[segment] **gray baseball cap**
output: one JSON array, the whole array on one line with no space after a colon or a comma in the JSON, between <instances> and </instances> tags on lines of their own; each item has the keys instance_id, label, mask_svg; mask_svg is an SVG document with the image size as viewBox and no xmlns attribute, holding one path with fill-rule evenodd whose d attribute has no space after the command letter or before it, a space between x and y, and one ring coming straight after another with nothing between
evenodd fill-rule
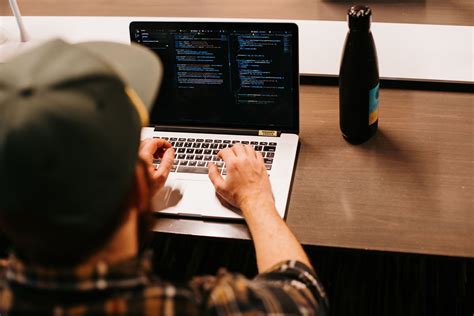
<instances>
[{"instance_id":1,"label":"gray baseball cap","mask_svg":"<svg viewBox=\"0 0 474 316\"><path fill-rule=\"evenodd\" d=\"M26 221L36 221L47 229L56 229L74 234L94 234L101 230L117 213L132 185L134 169L137 160L141 127L147 124L148 112L152 107L162 76L162 66L155 54L143 46L103 42L90 42L72 45L61 40L51 40L0 65L0 218L4 216L22 218Z\"/></svg>"}]
</instances>

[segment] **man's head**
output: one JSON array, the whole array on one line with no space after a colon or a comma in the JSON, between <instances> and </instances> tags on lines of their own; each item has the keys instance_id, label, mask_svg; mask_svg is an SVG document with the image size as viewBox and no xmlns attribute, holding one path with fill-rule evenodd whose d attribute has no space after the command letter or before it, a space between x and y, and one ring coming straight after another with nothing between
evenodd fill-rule
<instances>
[{"instance_id":1,"label":"man's head","mask_svg":"<svg viewBox=\"0 0 474 316\"><path fill-rule=\"evenodd\" d=\"M87 43L72 45L56 39L0 65L0 228L12 242L20 255L42 264L74 264L86 258L105 242L118 226L130 201L128 197L133 187L141 127L147 123L147 108L152 105L162 73L161 66L154 54L142 47L110 43Z\"/></svg>"}]
</instances>

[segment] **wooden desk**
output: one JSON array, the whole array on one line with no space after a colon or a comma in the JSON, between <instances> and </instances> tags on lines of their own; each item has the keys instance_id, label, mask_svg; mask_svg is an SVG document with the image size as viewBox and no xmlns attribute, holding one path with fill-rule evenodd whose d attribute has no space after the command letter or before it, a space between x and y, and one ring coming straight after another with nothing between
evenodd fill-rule
<instances>
[{"instance_id":1,"label":"wooden desk","mask_svg":"<svg viewBox=\"0 0 474 316\"><path fill-rule=\"evenodd\" d=\"M364 145L352 146L344 142L338 128L338 87L303 85L301 89L301 145L287 219L289 226L304 244L363 249L474 257L473 156L474 145L473 110L473 94L466 93L381 89L380 128L377 136ZM20 1L24 15L116 15L277 18L345 20L346 2L288 0L284 1L263 0L181 1L122 0L97 2L44 0ZM471 0L431 1L415 1L399 4L384 1L370 4L375 12L375 21L392 22L473 25L474 6ZM233 238L249 238L245 224L204 223L197 221L160 219L156 231ZM7 1L0 3L0 12L7 10Z\"/></svg>"},{"instance_id":2,"label":"wooden desk","mask_svg":"<svg viewBox=\"0 0 474 316\"><path fill-rule=\"evenodd\" d=\"M301 89L301 144L286 223L304 244L363 249L458 256L474 257L473 159L474 141L473 117L474 99L472 94L462 93L385 89L381 90L379 133L366 144L355 146L346 143L340 135L338 124L338 87L303 85ZM195 222L196 221L162 219L156 228L160 231L233 238L249 238L245 225Z\"/></svg>"}]
</instances>

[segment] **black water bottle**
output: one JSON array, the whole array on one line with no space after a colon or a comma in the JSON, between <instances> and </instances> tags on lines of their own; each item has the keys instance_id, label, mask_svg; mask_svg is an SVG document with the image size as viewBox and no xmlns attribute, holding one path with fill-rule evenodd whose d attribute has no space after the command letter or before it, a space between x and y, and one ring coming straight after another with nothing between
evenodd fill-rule
<instances>
[{"instance_id":1,"label":"black water bottle","mask_svg":"<svg viewBox=\"0 0 474 316\"><path fill-rule=\"evenodd\" d=\"M339 76L340 125L340 128L344 138L349 142L355 144L359 144L365 142L377 132L378 122L379 86L379 78L377 56L374 42L370 28L372 11L368 6L360 5L355 5L350 8L348 12L348 17L349 31L347 35L342 57Z\"/></svg>"}]
</instances>

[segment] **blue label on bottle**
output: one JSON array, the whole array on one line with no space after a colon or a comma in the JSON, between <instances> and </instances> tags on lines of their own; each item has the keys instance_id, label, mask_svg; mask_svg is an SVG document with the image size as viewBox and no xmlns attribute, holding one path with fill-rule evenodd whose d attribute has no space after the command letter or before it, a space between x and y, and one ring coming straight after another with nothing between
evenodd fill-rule
<instances>
[{"instance_id":1,"label":"blue label on bottle","mask_svg":"<svg viewBox=\"0 0 474 316\"><path fill-rule=\"evenodd\" d=\"M369 125L371 125L377 121L378 119L378 115L379 95L379 84L380 86L379 82L375 87L370 90L369 91Z\"/></svg>"}]
</instances>

